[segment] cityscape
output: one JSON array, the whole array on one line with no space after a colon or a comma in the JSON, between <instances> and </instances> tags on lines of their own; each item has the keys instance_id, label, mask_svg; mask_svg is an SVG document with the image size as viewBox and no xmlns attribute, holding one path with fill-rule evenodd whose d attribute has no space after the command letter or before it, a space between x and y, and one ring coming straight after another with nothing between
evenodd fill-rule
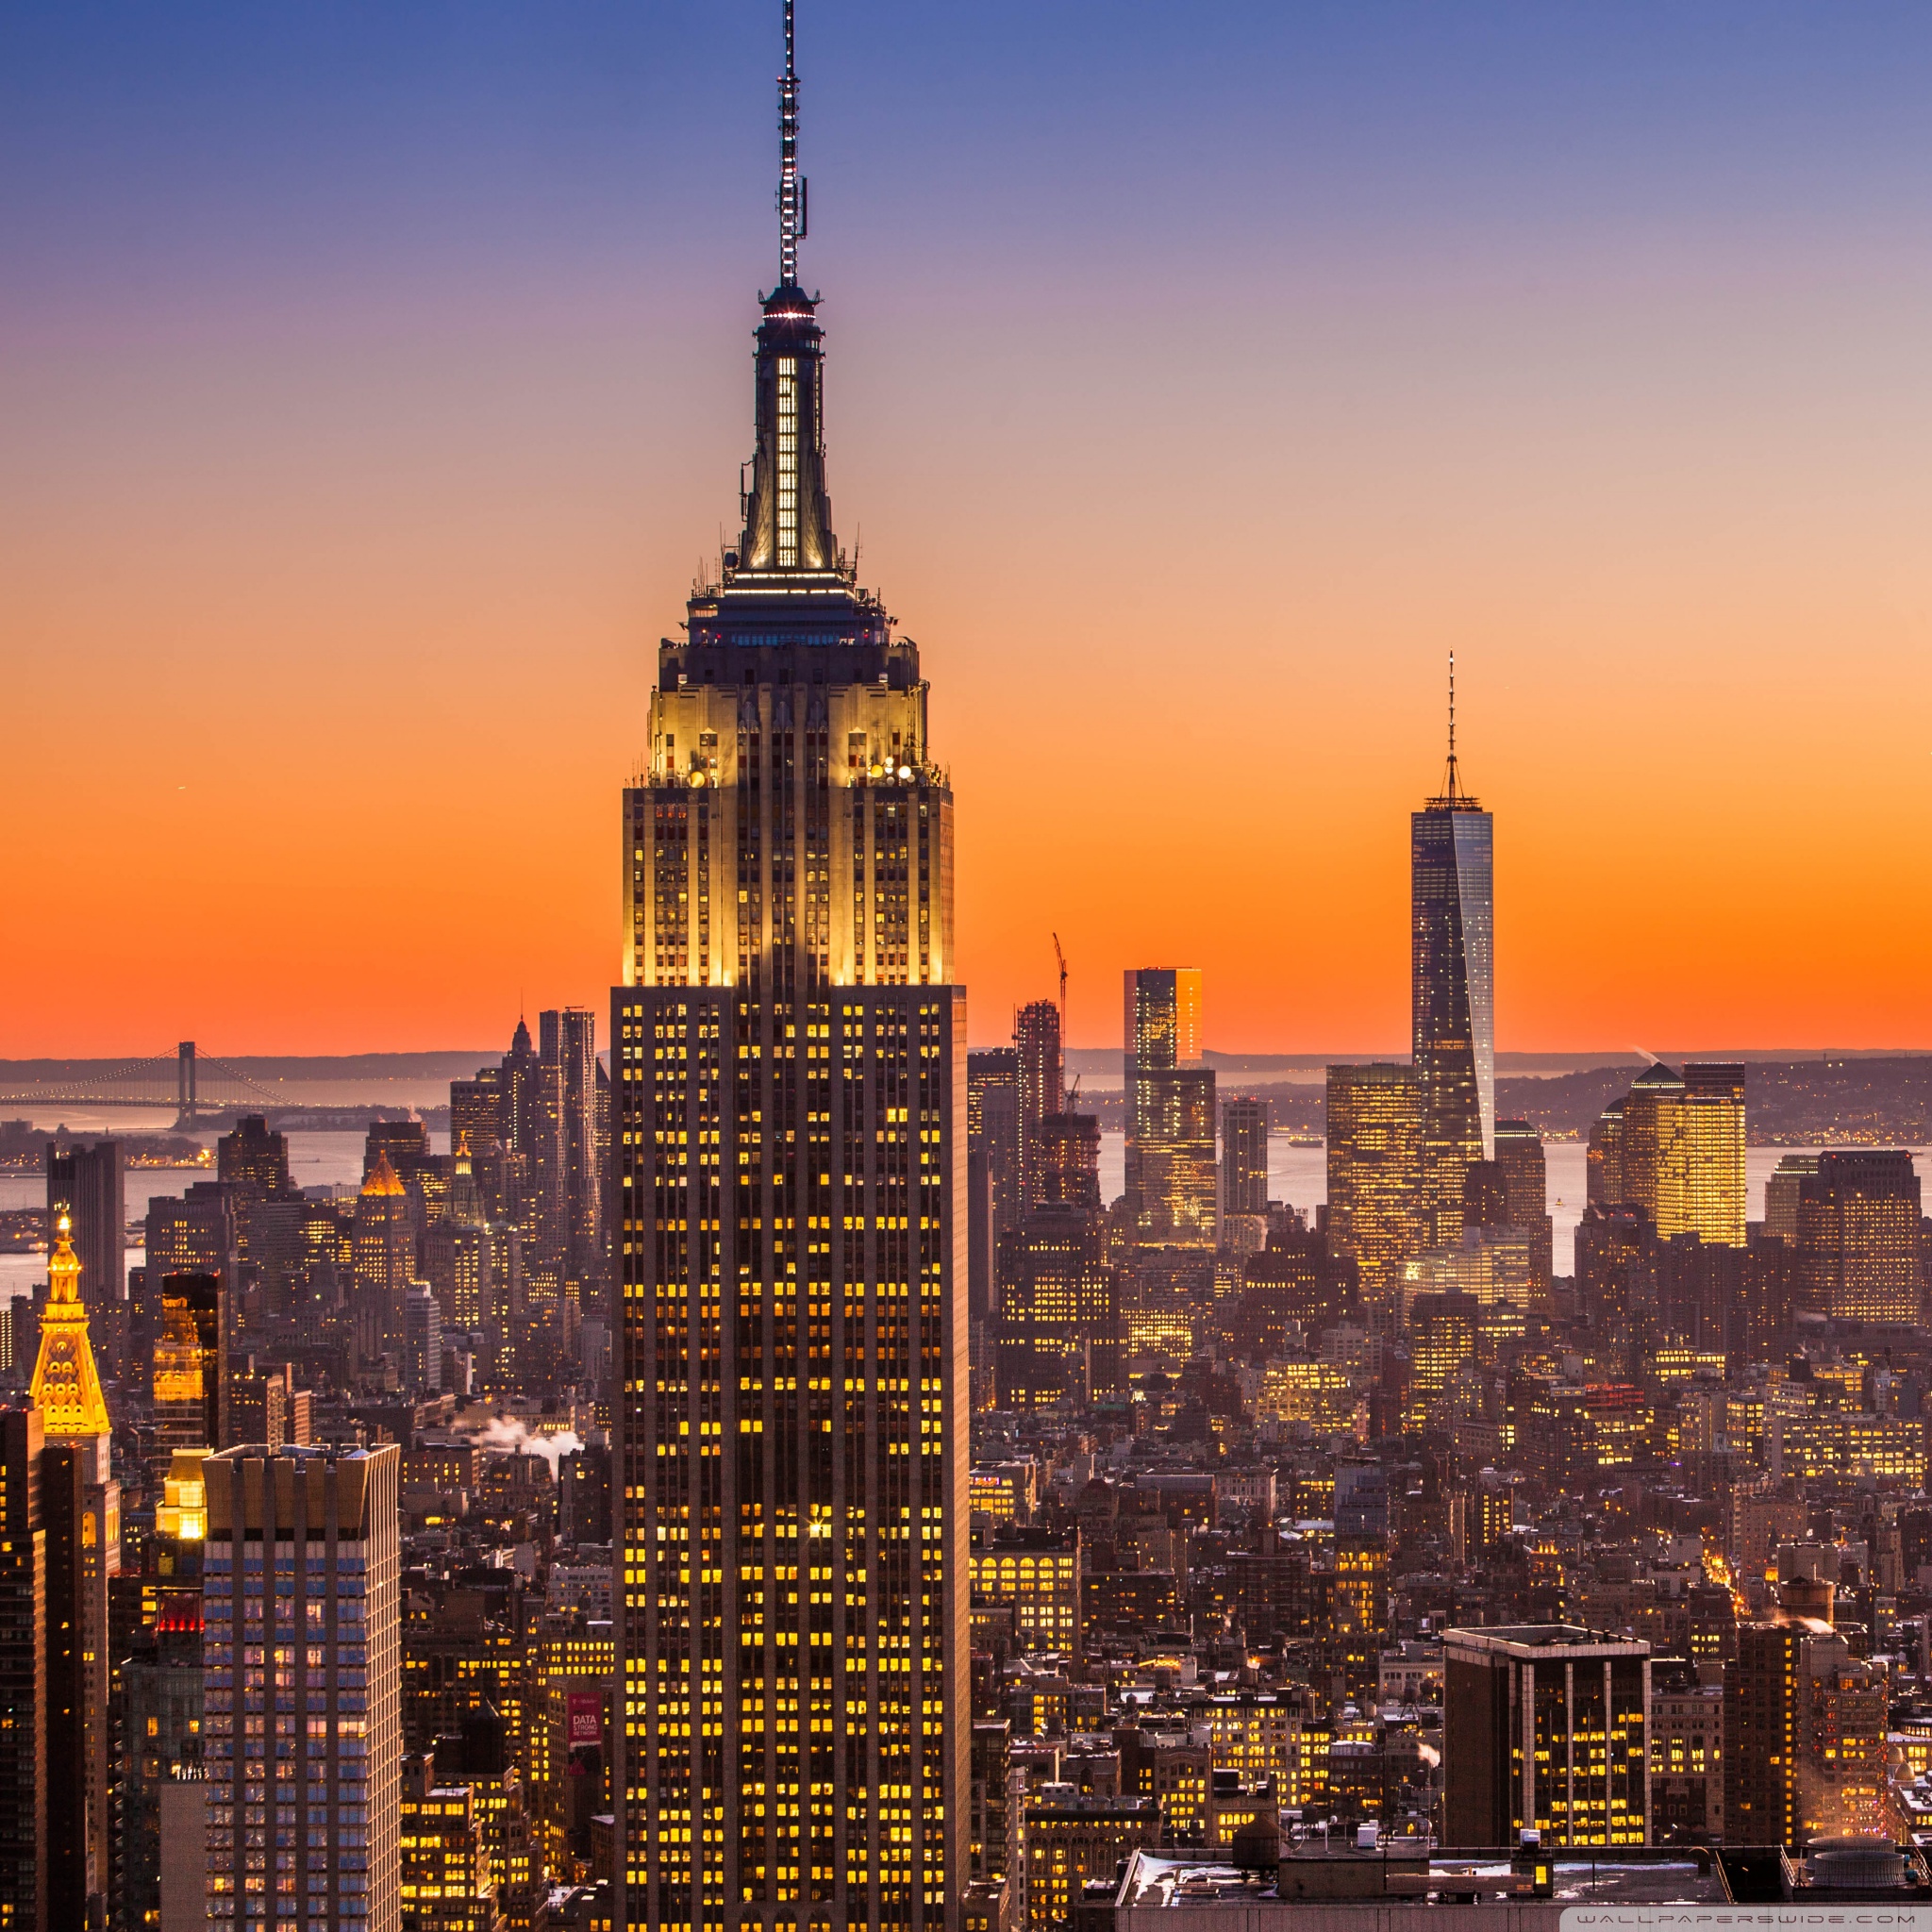
<instances>
[{"instance_id":1,"label":"cityscape","mask_svg":"<svg viewBox=\"0 0 1932 1932\"><path fill-rule=\"evenodd\" d=\"M1436 745L1407 780L1407 1041L1376 1054L1242 1050L1217 1018L1224 935L1175 917L1160 949L1103 965L1050 925L1014 966L1025 996L970 1008L962 874L989 858L963 783L955 795L950 641L922 652L833 513L829 449L863 359L848 370L805 264L812 242L795 0L760 6L760 47L778 62L774 277L751 323L750 451L734 522L660 625L635 767L607 774L607 1005L532 985L486 1052L294 1056L185 1041L145 1057L79 1053L0 1061L0 1932L1380 1932L1447 1908L1467 1932L1770 1925L1932 1928L1932 1056L1909 1040L1817 1049L1530 1052L1508 999L1509 843L1520 835L1486 774L1467 649L1444 646L1425 692ZM1203 838L1260 836L1171 768L1145 774L1200 813ZM1663 928L1676 913L1604 886L1598 916ZM60 953L60 893L36 899Z\"/></svg>"}]
</instances>

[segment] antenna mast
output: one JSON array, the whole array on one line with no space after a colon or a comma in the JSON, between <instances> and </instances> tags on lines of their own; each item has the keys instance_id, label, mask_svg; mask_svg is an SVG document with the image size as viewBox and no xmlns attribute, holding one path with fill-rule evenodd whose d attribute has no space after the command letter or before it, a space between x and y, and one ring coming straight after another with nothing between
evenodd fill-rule
<instances>
[{"instance_id":1,"label":"antenna mast","mask_svg":"<svg viewBox=\"0 0 1932 1932\"><path fill-rule=\"evenodd\" d=\"M1444 797L1453 802L1458 795L1457 763L1456 746L1455 655L1453 648L1449 652L1448 711L1448 753Z\"/></svg>"},{"instance_id":2,"label":"antenna mast","mask_svg":"<svg viewBox=\"0 0 1932 1932\"><path fill-rule=\"evenodd\" d=\"M799 84L795 71L793 0L784 0L785 70L779 83L781 151L781 175L779 196L781 225L781 286L797 284L797 245L803 232L803 185L797 172L798 111Z\"/></svg>"}]
</instances>

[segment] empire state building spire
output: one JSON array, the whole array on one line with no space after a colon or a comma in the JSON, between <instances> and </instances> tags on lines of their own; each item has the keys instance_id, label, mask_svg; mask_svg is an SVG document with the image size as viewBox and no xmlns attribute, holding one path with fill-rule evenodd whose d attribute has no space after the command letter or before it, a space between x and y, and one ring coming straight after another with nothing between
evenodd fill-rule
<instances>
[{"instance_id":1,"label":"empire state building spire","mask_svg":"<svg viewBox=\"0 0 1932 1932\"><path fill-rule=\"evenodd\" d=\"M779 200L781 236L780 286L790 288L797 284L797 244L807 231L806 186L797 173L798 108L799 84L795 69L793 0L784 0L785 71L779 81L781 156Z\"/></svg>"}]
</instances>

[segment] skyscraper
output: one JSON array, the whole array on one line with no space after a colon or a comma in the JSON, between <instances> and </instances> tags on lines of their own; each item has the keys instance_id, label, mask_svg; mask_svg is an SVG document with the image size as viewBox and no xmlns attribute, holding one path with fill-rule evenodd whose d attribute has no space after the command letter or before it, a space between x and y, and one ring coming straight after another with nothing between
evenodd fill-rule
<instances>
[{"instance_id":1,"label":"skyscraper","mask_svg":"<svg viewBox=\"0 0 1932 1932\"><path fill-rule=\"evenodd\" d=\"M992 1313L994 1264L999 1238L1019 1224L1019 1179L1018 1056L1012 1047L969 1053L968 1089L969 1309L973 1322L985 1322Z\"/></svg>"},{"instance_id":2,"label":"skyscraper","mask_svg":"<svg viewBox=\"0 0 1932 1932\"><path fill-rule=\"evenodd\" d=\"M1462 1169L1493 1153L1495 1116L1494 1088L1492 818L1460 785L1455 739L1454 661L1452 654L1448 756L1442 791L1411 817L1411 895L1413 1058L1424 1092L1424 1205L1432 1246L1455 1242L1461 1227Z\"/></svg>"},{"instance_id":3,"label":"skyscraper","mask_svg":"<svg viewBox=\"0 0 1932 1932\"><path fill-rule=\"evenodd\" d=\"M1494 1140L1494 1158L1502 1177L1507 1224L1525 1229L1531 1236L1531 1264L1542 1299L1547 1300L1552 1291L1554 1268L1554 1221L1548 1210L1547 1170L1541 1135L1533 1124L1520 1120L1497 1122Z\"/></svg>"},{"instance_id":4,"label":"skyscraper","mask_svg":"<svg viewBox=\"0 0 1932 1932\"><path fill-rule=\"evenodd\" d=\"M1357 1262L1364 1299L1373 1313L1392 1324L1397 1315L1399 1284L1404 1264L1416 1258L1428 1243L1423 1191L1426 1090L1419 1070L1391 1063L1337 1064L1328 1068L1325 1114L1327 1234L1333 1251Z\"/></svg>"},{"instance_id":5,"label":"skyscraper","mask_svg":"<svg viewBox=\"0 0 1932 1932\"><path fill-rule=\"evenodd\" d=\"M1042 1123L1063 1113L1065 1106L1064 1045L1059 1008L1053 1001L1040 1000L1019 1008L1015 1017L1014 1048L1017 1061L1019 1211L1023 1212L1043 1200Z\"/></svg>"},{"instance_id":6,"label":"skyscraper","mask_svg":"<svg viewBox=\"0 0 1932 1932\"><path fill-rule=\"evenodd\" d=\"M618 1527L620 1911L627 1926L955 1925L968 1808L964 1000L953 973L952 797L930 746L919 657L835 543L824 474L822 327L798 277L797 92L788 3L781 102L781 258L755 341L756 449L740 541L689 602L686 634L660 646L645 773L625 795L625 985L613 992L611 1039L620 1284Z\"/></svg>"},{"instance_id":7,"label":"skyscraper","mask_svg":"<svg viewBox=\"0 0 1932 1932\"><path fill-rule=\"evenodd\" d=\"M11 1717L0 1728L0 1923L33 1932L47 1925L48 1846L48 1764L47 1535L42 1513L41 1478L44 1438L41 1411L32 1406L0 1408L0 1702Z\"/></svg>"},{"instance_id":8,"label":"skyscraper","mask_svg":"<svg viewBox=\"0 0 1932 1932\"><path fill-rule=\"evenodd\" d=\"M109 1887L108 1594L120 1563L120 1491L110 1467L110 1422L91 1346L89 1312L77 1291L80 1270L65 1215L54 1224L49 1289L30 1392L42 1419L41 1514L46 1541L49 1674L48 1764L55 1786L48 1823L55 1827L48 1881L50 1924L84 1923L88 1899Z\"/></svg>"},{"instance_id":9,"label":"skyscraper","mask_svg":"<svg viewBox=\"0 0 1932 1932\"><path fill-rule=\"evenodd\" d=\"M1877 1323L1916 1324L1920 1318L1921 1185L1910 1153L1899 1150L1836 1149L1820 1153L1815 1173L1799 1176L1796 1214L1796 1244L1806 1305L1833 1317Z\"/></svg>"},{"instance_id":10,"label":"skyscraper","mask_svg":"<svg viewBox=\"0 0 1932 1932\"><path fill-rule=\"evenodd\" d=\"M126 1350L125 1250L125 1206L122 1154L118 1142L105 1139L89 1147L73 1143L62 1149L51 1141L47 1148L47 1226L51 1230L63 1212L69 1218L75 1252L79 1264L78 1293L91 1314L94 1339L110 1377L123 1374Z\"/></svg>"},{"instance_id":11,"label":"skyscraper","mask_svg":"<svg viewBox=\"0 0 1932 1932\"><path fill-rule=\"evenodd\" d=\"M1212 1243L1215 1238L1215 1074L1202 1058L1200 969L1127 969L1124 986L1124 1024L1126 1113L1125 1195L1140 1239L1149 1242Z\"/></svg>"},{"instance_id":12,"label":"skyscraper","mask_svg":"<svg viewBox=\"0 0 1932 1932\"><path fill-rule=\"evenodd\" d=\"M1689 1063L1681 1074L1658 1061L1638 1076L1623 1105L1620 1157L1621 1203L1639 1207L1661 1238L1692 1232L1707 1243L1741 1247L1745 1240L1745 1106L1743 1068L1730 1063Z\"/></svg>"},{"instance_id":13,"label":"skyscraper","mask_svg":"<svg viewBox=\"0 0 1932 1932\"><path fill-rule=\"evenodd\" d=\"M404 1297L415 1272L415 1226L408 1191L391 1164L387 1149L379 1147L357 1200L354 1239L354 1327L358 1373L380 1382L383 1357L391 1357L391 1368L399 1370L404 1344Z\"/></svg>"},{"instance_id":14,"label":"skyscraper","mask_svg":"<svg viewBox=\"0 0 1932 1932\"><path fill-rule=\"evenodd\" d=\"M1270 1104L1264 1097L1236 1096L1222 1102L1221 1209L1223 1244L1230 1245L1230 1228L1239 1224L1247 1247L1257 1248L1265 1244L1269 1176Z\"/></svg>"},{"instance_id":15,"label":"skyscraper","mask_svg":"<svg viewBox=\"0 0 1932 1932\"><path fill-rule=\"evenodd\" d=\"M206 1459L207 1536L203 1572L209 1924L237 1928L293 1927L307 1932L399 1932L401 1918L398 1829L401 1754L399 1448L391 1442L362 1451L239 1447Z\"/></svg>"},{"instance_id":16,"label":"skyscraper","mask_svg":"<svg viewBox=\"0 0 1932 1932\"><path fill-rule=\"evenodd\" d=\"M160 1331L152 1357L152 1395L158 1466L165 1468L176 1450L223 1448L228 1441L229 1367L227 1351L229 1317L227 1289L221 1275L178 1273L163 1278L160 1294Z\"/></svg>"}]
</instances>

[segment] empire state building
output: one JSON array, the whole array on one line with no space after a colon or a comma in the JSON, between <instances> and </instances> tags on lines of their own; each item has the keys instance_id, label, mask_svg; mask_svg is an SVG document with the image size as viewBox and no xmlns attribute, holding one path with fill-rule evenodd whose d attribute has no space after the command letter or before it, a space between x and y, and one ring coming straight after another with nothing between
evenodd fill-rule
<instances>
[{"instance_id":1,"label":"empire state building","mask_svg":"<svg viewBox=\"0 0 1932 1932\"><path fill-rule=\"evenodd\" d=\"M789 0L781 105L780 279L763 302L754 355L756 443L739 541L659 650L646 768L624 796L625 983L612 993L621 1499L618 1757L623 1923L633 1927L957 1927L966 1852L968 1702L963 991L953 985L952 797L930 748L919 655L836 544L824 475L823 329L796 273L805 189L797 174L797 86Z\"/></svg>"}]
</instances>

